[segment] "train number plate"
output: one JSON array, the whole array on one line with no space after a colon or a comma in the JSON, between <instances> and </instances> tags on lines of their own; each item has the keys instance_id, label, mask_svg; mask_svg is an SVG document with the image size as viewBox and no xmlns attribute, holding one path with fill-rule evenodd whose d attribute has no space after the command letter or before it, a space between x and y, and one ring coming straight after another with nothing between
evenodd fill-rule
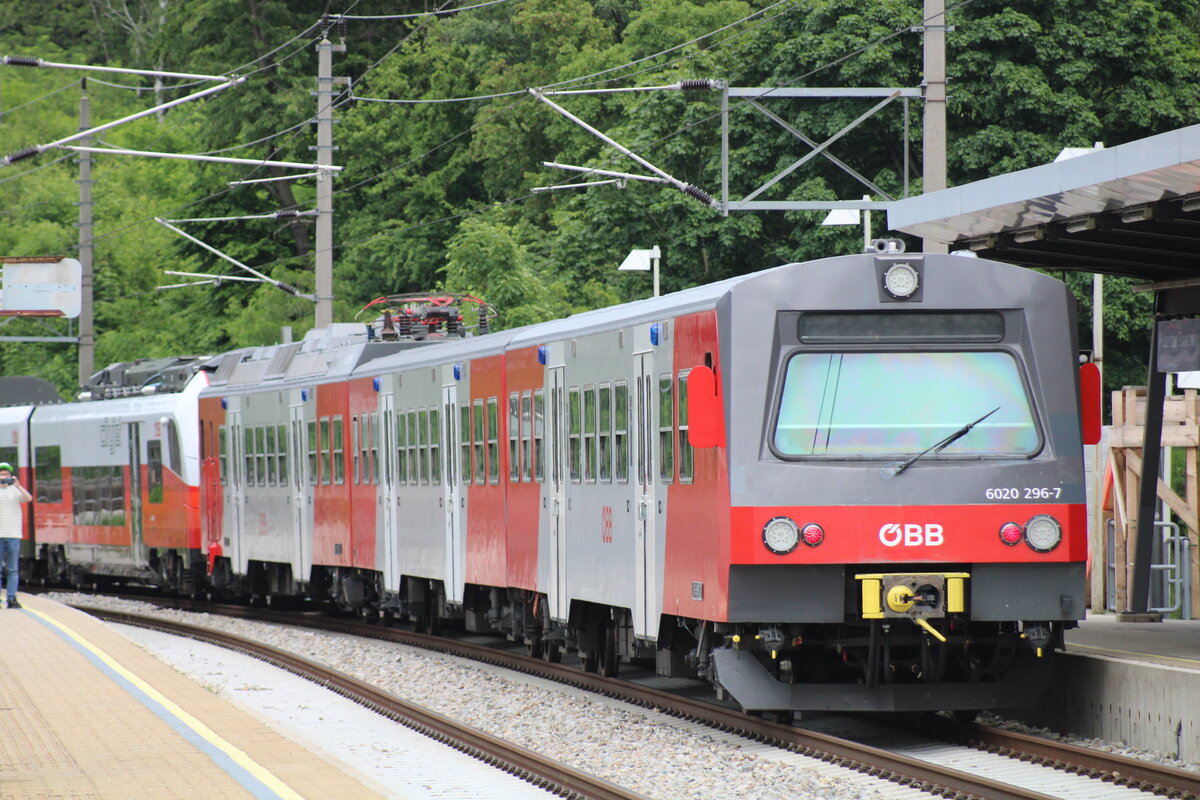
<instances>
[{"instance_id":1,"label":"train number plate","mask_svg":"<svg viewBox=\"0 0 1200 800\"><path fill-rule=\"evenodd\" d=\"M1062 491L1061 487L993 487L985 490L985 499L995 501L1012 500L1016 501L1031 500L1054 500L1060 497Z\"/></svg>"}]
</instances>

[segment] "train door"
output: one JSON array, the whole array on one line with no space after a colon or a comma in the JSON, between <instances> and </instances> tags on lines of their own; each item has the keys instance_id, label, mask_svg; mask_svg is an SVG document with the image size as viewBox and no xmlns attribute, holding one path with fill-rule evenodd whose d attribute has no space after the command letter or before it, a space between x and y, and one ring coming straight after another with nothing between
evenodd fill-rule
<instances>
[{"instance_id":1,"label":"train door","mask_svg":"<svg viewBox=\"0 0 1200 800\"><path fill-rule=\"evenodd\" d=\"M382 429L380 438L382 478L377 501L381 509L380 517L383 540L382 559L382 567L389 586L399 586L398 533L396 529L397 510L397 494L395 482L396 470L396 424L394 406L394 395L390 393L380 394L380 414Z\"/></svg>"},{"instance_id":2,"label":"train door","mask_svg":"<svg viewBox=\"0 0 1200 800\"><path fill-rule=\"evenodd\" d=\"M457 406L458 401L457 384L443 385L442 397L443 417L445 428L445 444L440 449L445 480L443 497L446 527L444 572L446 600L451 603L461 603L463 599L465 550L464 528L466 512L465 507L466 492L462 489L463 476L454 464L462 431Z\"/></svg>"},{"instance_id":3,"label":"train door","mask_svg":"<svg viewBox=\"0 0 1200 800\"><path fill-rule=\"evenodd\" d=\"M135 564L143 564L147 562L147 556L144 538L142 489L143 483L141 471L141 448L140 423L135 422L127 424L128 438L130 479L129 484L130 510L129 526L130 536L130 552Z\"/></svg>"},{"instance_id":4,"label":"train door","mask_svg":"<svg viewBox=\"0 0 1200 800\"><path fill-rule=\"evenodd\" d=\"M230 437L228 494L226 506L227 514L227 524L224 529L225 538L223 550L223 555L230 559L231 567L238 569L240 556L240 539L244 510L244 485L245 475L243 430L240 410L229 410L227 417Z\"/></svg>"},{"instance_id":5,"label":"train door","mask_svg":"<svg viewBox=\"0 0 1200 800\"><path fill-rule=\"evenodd\" d=\"M310 546L312 535L309 508L311 501L308 491L306 426L304 416L304 404L289 405L290 446L288 447L290 484L289 489L291 497L290 507L293 519L295 569L299 571L293 576L298 580L307 580L311 557Z\"/></svg>"},{"instance_id":6,"label":"train door","mask_svg":"<svg viewBox=\"0 0 1200 800\"><path fill-rule=\"evenodd\" d=\"M657 434L655 419L655 393L652 352L635 354L636 369L635 396L633 407L635 424L637 429L635 438L637 469L635 540L635 597L634 626L636 634L645 634L658 629L658 619L653 600L655 596L656 528L654 445Z\"/></svg>"},{"instance_id":7,"label":"train door","mask_svg":"<svg viewBox=\"0 0 1200 800\"><path fill-rule=\"evenodd\" d=\"M567 520L566 471L564 456L566 433L566 392L563 366L556 366L549 370L550 426L550 474L552 487L551 500L552 508L550 529L551 617L557 619L568 618L570 600L567 588L567 555L566 524Z\"/></svg>"}]
</instances>

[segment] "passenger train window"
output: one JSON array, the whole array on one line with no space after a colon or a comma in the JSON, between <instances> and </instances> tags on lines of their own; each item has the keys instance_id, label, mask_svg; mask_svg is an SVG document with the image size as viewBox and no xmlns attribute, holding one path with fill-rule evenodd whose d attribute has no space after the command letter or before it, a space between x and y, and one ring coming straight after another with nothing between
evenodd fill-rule
<instances>
[{"instance_id":1,"label":"passenger train window","mask_svg":"<svg viewBox=\"0 0 1200 800\"><path fill-rule=\"evenodd\" d=\"M583 432L584 454L584 480L591 483L596 481L597 470L596 465L597 455L596 426L596 390L594 386L589 385L584 388L583 399Z\"/></svg>"},{"instance_id":2,"label":"passenger train window","mask_svg":"<svg viewBox=\"0 0 1200 800\"><path fill-rule=\"evenodd\" d=\"M370 448L371 479L373 484L378 485L380 482L382 467L379 459L381 430L380 425L379 412L372 412L370 416Z\"/></svg>"},{"instance_id":3,"label":"passenger train window","mask_svg":"<svg viewBox=\"0 0 1200 800\"><path fill-rule=\"evenodd\" d=\"M488 462L488 482L494 484L498 483L500 474L499 445L498 400L495 396L487 399L487 440Z\"/></svg>"},{"instance_id":4,"label":"passenger train window","mask_svg":"<svg viewBox=\"0 0 1200 800\"><path fill-rule=\"evenodd\" d=\"M308 421L307 426L308 468L309 483L312 485L317 485L319 478L318 466L319 440L317 434L317 425L316 421Z\"/></svg>"},{"instance_id":5,"label":"passenger train window","mask_svg":"<svg viewBox=\"0 0 1200 800\"><path fill-rule=\"evenodd\" d=\"M265 472L267 485L273 486L277 485L277 476L276 472L277 460L277 445L274 426L267 426L259 431L265 433L265 449L262 458L265 458ZM263 473L260 469L260 478Z\"/></svg>"},{"instance_id":6,"label":"passenger train window","mask_svg":"<svg viewBox=\"0 0 1200 800\"><path fill-rule=\"evenodd\" d=\"M614 401L614 433L615 477L618 482L627 483L629 476L629 456L628 417L629 399L627 383L623 381L618 381L615 386Z\"/></svg>"},{"instance_id":7,"label":"passenger train window","mask_svg":"<svg viewBox=\"0 0 1200 800\"><path fill-rule=\"evenodd\" d=\"M419 448L418 457L420 481L423 486L429 484L429 474L428 465L429 459L428 436L428 412L425 408L418 411L418 432Z\"/></svg>"},{"instance_id":8,"label":"passenger train window","mask_svg":"<svg viewBox=\"0 0 1200 800\"><path fill-rule=\"evenodd\" d=\"M403 411L396 412L397 428L396 467L396 480L398 485L405 485L408 480L407 457L407 417Z\"/></svg>"},{"instance_id":9,"label":"passenger train window","mask_svg":"<svg viewBox=\"0 0 1200 800\"><path fill-rule=\"evenodd\" d=\"M169 468L175 475L182 476L182 456L180 448L180 442L176 423L173 419L167 421L166 432L166 440Z\"/></svg>"},{"instance_id":10,"label":"passenger train window","mask_svg":"<svg viewBox=\"0 0 1200 800\"><path fill-rule=\"evenodd\" d=\"M319 452L321 483L328 486L332 483L330 425L330 417L324 417L319 420L320 427L318 448Z\"/></svg>"},{"instance_id":11,"label":"passenger train window","mask_svg":"<svg viewBox=\"0 0 1200 800\"><path fill-rule=\"evenodd\" d=\"M637 455L637 480L639 485L646 485L648 473L646 439L648 435L647 428L647 417L645 408L648 391L643 386L644 380L643 376L638 376L636 382L635 414L638 421L638 429L636 449Z\"/></svg>"},{"instance_id":12,"label":"passenger train window","mask_svg":"<svg viewBox=\"0 0 1200 800\"><path fill-rule=\"evenodd\" d=\"M519 446L521 433L520 420L520 395L516 392L511 392L508 399L508 439L509 481L515 482L519 481L521 466Z\"/></svg>"},{"instance_id":13,"label":"passenger train window","mask_svg":"<svg viewBox=\"0 0 1200 800\"><path fill-rule=\"evenodd\" d=\"M381 438L381 453L383 472L383 481L389 485L393 485L394 460L388 446L387 433L394 428L393 421L394 413L392 409L384 409L379 430Z\"/></svg>"},{"instance_id":14,"label":"passenger train window","mask_svg":"<svg viewBox=\"0 0 1200 800\"><path fill-rule=\"evenodd\" d=\"M409 432L407 455L408 461L409 483L415 485L419 483L418 459L419 433L417 413L411 409L408 413L408 434Z\"/></svg>"},{"instance_id":15,"label":"passenger train window","mask_svg":"<svg viewBox=\"0 0 1200 800\"><path fill-rule=\"evenodd\" d=\"M678 436L679 458L679 479L681 483L692 483L694 475L694 450L690 444L688 437L688 376L690 371L681 371L678 380Z\"/></svg>"},{"instance_id":16,"label":"passenger train window","mask_svg":"<svg viewBox=\"0 0 1200 800\"><path fill-rule=\"evenodd\" d=\"M146 442L147 450L147 477L148 503L162 503L164 499L163 478L162 445L161 440L151 439ZM40 479L37 484L40 486Z\"/></svg>"},{"instance_id":17,"label":"passenger train window","mask_svg":"<svg viewBox=\"0 0 1200 800\"><path fill-rule=\"evenodd\" d=\"M245 477L244 481L245 485L250 486L256 484L256 474L254 454L254 429L250 427L243 428L243 455L245 466Z\"/></svg>"},{"instance_id":18,"label":"passenger train window","mask_svg":"<svg viewBox=\"0 0 1200 800\"><path fill-rule=\"evenodd\" d=\"M266 466L269 452L265 435L265 430L263 426L256 426L255 431L256 449L255 453L256 457L256 468L258 479L258 485L263 486L268 486L268 481L267 470Z\"/></svg>"},{"instance_id":19,"label":"passenger train window","mask_svg":"<svg viewBox=\"0 0 1200 800\"><path fill-rule=\"evenodd\" d=\"M545 408L544 390L534 390L533 397L533 443L534 477L536 481L543 482L545 477L544 450Z\"/></svg>"},{"instance_id":20,"label":"passenger train window","mask_svg":"<svg viewBox=\"0 0 1200 800\"><path fill-rule=\"evenodd\" d=\"M441 449L440 444L441 436L440 415L438 407L432 407L429 411L430 451L430 482L435 485L441 485Z\"/></svg>"},{"instance_id":21,"label":"passenger train window","mask_svg":"<svg viewBox=\"0 0 1200 800\"><path fill-rule=\"evenodd\" d=\"M532 478L532 398L531 392L526 392L521 395L520 401L521 471L521 481L530 482Z\"/></svg>"},{"instance_id":22,"label":"passenger train window","mask_svg":"<svg viewBox=\"0 0 1200 800\"><path fill-rule=\"evenodd\" d=\"M365 446L362 434L362 424L358 415L352 415L351 419L352 457L352 467L353 481L356 485L362 483L362 464L365 460Z\"/></svg>"},{"instance_id":23,"label":"passenger train window","mask_svg":"<svg viewBox=\"0 0 1200 800\"><path fill-rule=\"evenodd\" d=\"M483 485L485 481L485 461L484 414L483 399L473 401L473 428L474 462L475 471L474 479L475 485Z\"/></svg>"},{"instance_id":24,"label":"passenger train window","mask_svg":"<svg viewBox=\"0 0 1200 800\"><path fill-rule=\"evenodd\" d=\"M61 451L59 446L35 447L35 480L36 500L40 503L62 503Z\"/></svg>"},{"instance_id":25,"label":"passenger train window","mask_svg":"<svg viewBox=\"0 0 1200 800\"><path fill-rule=\"evenodd\" d=\"M606 384L599 386L598 403L598 422L599 464L598 477L600 481L611 482L612 478L612 387Z\"/></svg>"},{"instance_id":26,"label":"passenger train window","mask_svg":"<svg viewBox=\"0 0 1200 800\"><path fill-rule=\"evenodd\" d=\"M673 382L672 375L660 375L659 382L659 401L658 405L659 435L659 476L663 483L670 483L674 481L675 449L674 424Z\"/></svg>"},{"instance_id":27,"label":"passenger train window","mask_svg":"<svg viewBox=\"0 0 1200 800\"><path fill-rule=\"evenodd\" d=\"M125 526L125 491L124 468L120 465L105 466L73 467L72 474L73 519L76 525L107 526Z\"/></svg>"},{"instance_id":28,"label":"passenger train window","mask_svg":"<svg viewBox=\"0 0 1200 800\"><path fill-rule=\"evenodd\" d=\"M218 427L218 455L220 484L223 486L228 484L228 471L227 438L228 434L226 426L223 425Z\"/></svg>"},{"instance_id":29,"label":"passenger train window","mask_svg":"<svg viewBox=\"0 0 1200 800\"><path fill-rule=\"evenodd\" d=\"M472 464L471 427L470 408L469 403L462 403L460 407L460 425L459 429L460 447L460 471L461 481L465 484L471 484L473 475Z\"/></svg>"},{"instance_id":30,"label":"passenger train window","mask_svg":"<svg viewBox=\"0 0 1200 800\"><path fill-rule=\"evenodd\" d=\"M345 477L344 450L345 446L343 430L343 417L336 414L332 419L333 451L334 482L340 485L344 483Z\"/></svg>"},{"instance_id":31,"label":"passenger train window","mask_svg":"<svg viewBox=\"0 0 1200 800\"><path fill-rule=\"evenodd\" d=\"M568 407L569 427L568 432L570 481L578 483L582 479L582 447L581 443L582 421L581 395L579 387L573 387L568 390Z\"/></svg>"},{"instance_id":32,"label":"passenger train window","mask_svg":"<svg viewBox=\"0 0 1200 800\"><path fill-rule=\"evenodd\" d=\"M287 485L288 481L288 470L287 463L288 449L287 430L285 425L276 425L277 459L277 474L280 485Z\"/></svg>"}]
</instances>

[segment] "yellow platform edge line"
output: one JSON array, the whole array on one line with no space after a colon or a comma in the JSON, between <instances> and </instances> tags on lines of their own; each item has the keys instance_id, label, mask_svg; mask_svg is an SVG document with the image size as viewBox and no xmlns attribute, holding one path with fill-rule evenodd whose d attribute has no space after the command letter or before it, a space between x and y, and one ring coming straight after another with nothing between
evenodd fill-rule
<instances>
[{"instance_id":1,"label":"yellow platform edge line","mask_svg":"<svg viewBox=\"0 0 1200 800\"><path fill-rule=\"evenodd\" d=\"M284 800L304 800L303 796L292 789L240 749L219 735L121 664L104 651L67 625L45 613L26 606L26 610L52 625L90 652L181 721L210 744L218 749Z\"/></svg>"}]
</instances>

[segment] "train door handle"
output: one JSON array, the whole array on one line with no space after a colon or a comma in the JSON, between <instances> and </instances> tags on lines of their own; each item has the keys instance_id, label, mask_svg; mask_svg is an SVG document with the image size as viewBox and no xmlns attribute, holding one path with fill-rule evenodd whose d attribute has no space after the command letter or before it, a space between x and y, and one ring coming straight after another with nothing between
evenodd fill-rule
<instances>
[{"instance_id":1,"label":"train door handle","mask_svg":"<svg viewBox=\"0 0 1200 800\"><path fill-rule=\"evenodd\" d=\"M639 503L638 516L639 521L645 521L647 517L647 504L643 502L644 503Z\"/></svg>"},{"instance_id":2,"label":"train door handle","mask_svg":"<svg viewBox=\"0 0 1200 800\"><path fill-rule=\"evenodd\" d=\"M443 497L439 497L438 501L439 505L439 509L444 507L444 499Z\"/></svg>"}]
</instances>

